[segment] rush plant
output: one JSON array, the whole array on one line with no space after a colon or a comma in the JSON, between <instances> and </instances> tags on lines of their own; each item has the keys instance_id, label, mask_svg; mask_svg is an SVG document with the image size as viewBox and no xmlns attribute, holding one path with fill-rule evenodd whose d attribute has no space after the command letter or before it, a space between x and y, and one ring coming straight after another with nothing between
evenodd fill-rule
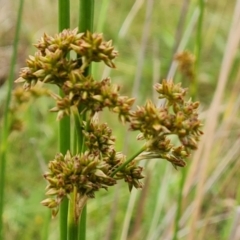
<instances>
[{"instance_id":1,"label":"rush plant","mask_svg":"<svg viewBox=\"0 0 240 240\"><path fill-rule=\"evenodd\" d=\"M166 103L161 106L156 106L149 98L143 106L133 107L135 99L120 94L120 86L113 83L110 78L100 79L94 79L90 73L86 74L87 70L92 62L102 62L111 68L115 68L114 60L119 53L113 48L112 41L105 41L102 34L87 32L78 32L78 29L66 29L54 36L44 35L35 46L37 50L34 56L30 56L27 60L27 66L21 70L20 76L15 82L22 83L26 92L38 87L45 88L51 84L56 86L60 89L61 95L48 89L48 95L54 99L56 104L50 111L57 113L57 121L63 121L67 116L74 121L74 133L77 137L77 145L70 147L66 153L58 152L48 163L48 171L43 175L48 183L46 190L47 198L42 201L43 205L51 209L53 218L56 216L62 203L67 200L70 206L68 210L69 222L68 235L70 239L79 239L79 223L82 211L87 202L94 197L96 192L113 186L123 179L131 192L132 188L142 188L143 168L139 165L140 161L156 158L168 160L175 168L185 166L186 160L190 155L192 150L197 149L197 144L202 133L201 128L202 124L198 118L198 103L186 98L187 90L181 87L180 83L176 84L170 79L155 84L154 88L160 99L164 99ZM124 124L130 131L138 131L137 140L143 142L137 152L131 156L126 156L121 152L116 151L114 134L107 122L100 122L98 116L106 108L118 117L120 124Z\"/></svg>"}]
</instances>

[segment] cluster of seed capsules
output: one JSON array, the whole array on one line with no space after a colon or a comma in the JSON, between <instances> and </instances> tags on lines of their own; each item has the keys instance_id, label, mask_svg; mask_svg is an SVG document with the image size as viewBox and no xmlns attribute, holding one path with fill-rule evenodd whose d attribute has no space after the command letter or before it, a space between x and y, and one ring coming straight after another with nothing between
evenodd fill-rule
<instances>
[{"instance_id":1,"label":"cluster of seed capsules","mask_svg":"<svg viewBox=\"0 0 240 240\"><path fill-rule=\"evenodd\" d=\"M112 83L110 77L97 81L90 75L86 75L86 70L92 62L103 62L111 68L116 68L112 60L117 56L117 52L112 45L111 41L104 41L102 34L90 33L80 33L76 30L66 30L52 37L45 34L36 45L37 51L34 56L29 56L26 67L21 70L20 77L16 82L23 82L26 90L30 89L39 82L53 84L59 87L64 94L60 96L55 93L50 94L56 102L56 106L50 110L57 113L57 119L61 120L64 116L73 114L77 110L79 115L88 113L89 122L81 121L81 133L84 137L84 151L73 155L68 151L66 155L58 154L48 164L49 171L44 176L48 183L46 194L48 198L41 203L52 209L53 215L57 214L59 205L65 197L69 196L75 189L79 196L85 196L92 199L95 192L102 188L106 189L123 179L128 183L129 189L143 187L140 181L143 177L142 173L143 169L138 164L140 159L161 158L171 162L176 167L185 165L185 158L189 156L191 150L196 150L199 137L202 133L200 129L202 124L199 120L197 110L200 103L185 100L186 90L182 88L180 84L174 84L172 80L166 80L154 86L160 97L167 101L164 106L158 107L149 99L144 106L138 106L136 110L132 109L134 102L133 98L120 95L120 87ZM129 131L139 131L138 139L145 141L143 149L138 155L126 164L126 156L120 152L115 152L115 139L111 130L106 123L99 123L96 114L104 109L108 108L111 112L118 114L120 122L129 124ZM177 143L173 144L170 135L176 137ZM69 58L74 54L76 58Z\"/></svg>"}]
</instances>

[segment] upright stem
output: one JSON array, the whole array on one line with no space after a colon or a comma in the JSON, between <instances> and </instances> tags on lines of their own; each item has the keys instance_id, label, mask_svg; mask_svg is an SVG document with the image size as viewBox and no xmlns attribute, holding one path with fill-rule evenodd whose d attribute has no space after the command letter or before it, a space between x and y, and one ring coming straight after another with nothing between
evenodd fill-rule
<instances>
[{"instance_id":1,"label":"upright stem","mask_svg":"<svg viewBox=\"0 0 240 240\"><path fill-rule=\"evenodd\" d=\"M87 30L92 32L93 31L94 13L94 0L80 0L79 19L79 32L83 32L87 31Z\"/></svg>"},{"instance_id":2,"label":"upright stem","mask_svg":"<svg viewBox=\"0 0 240 240\"><path fill-rule=\"evenodd\" d=\"M76 214L77 198L77 194L76 187L71 195L70 205L69 210L69 223L68 228L69 226L69 233L68 231L69 237L68 235L68 240L74 240L78 239L78 235L79 231L78 227L78 223L76 219Z\"/></svg>"},{"instance_id":3,"label":"upright stem","mask_svg":"<svg viewBox=\"0 0 240 240\"><path fill-rule=\"evenodd\" d=\"M70 151L70 118L66 116L59 123L59 151L63 154L65 154L69 149ZM70 27L70 1L68 0L60 0L58 1L59 7L58 9L59 13L59 31L61 31ZM60 240L66 240L68 235L67 232L68 206L68 200L66 197L61 204L60 207ZM60 90L60 95L62 95L62 93Z\"/></svg>"},{"instance_id":4,"label":"upright stem","mask_svg":"<svg viewBox=\"0 0 240 240\"><path fill-rule=\"evenodd\" d=\"M12 55L8 81L8 90L5 107L4 111L4 115L2 132L0 150L0 239L4 239L3 228L3 217L4 197L5 177L6 173L6 169L7 147L7 141L9 133L9 108L11 100L11 93L13 85L14 77L14 71L16 60L17 52L17 48L19 39L22 16L24 1L25 0L21 0L19 3L18 13L16 27L15 35L13 45L13 53Z\"/></svg>"},{"instance_id":5,"label":"upright stem","mask_svg":"<svg viewBox=\"0 0 240 240\"><path fill-rule=\"evenodd\" d=\"M177 233L178 235L179 226L179 222L182 210L183 191L183 189L187 173L187 171L188 167L186 166L182 171L182 175L181 179L179 183L179 187L178 198L177 207L175 219L174 233L173 240L177 240L178 238Z\"/></svg>"},{"instance_id":6,"label":"upright stem","mask_svg":"<svg viewBox=\"0 0 240 240\"><path fill-rule=\"evenodd\" d=\"M94 12L94 0L80 0L80 2L79 7L80 5L79 14L79 24L78 29L79 27L79 32L84 32L88 30L88 31L93 32ZM87 215L86 204L81 213L79 225L79 234L78 239L81 240L85 240L86 238L86 221ZM89 75L90 72L90 68L89 68L85 71L84 75ZM85 150L83 146L79 146L81 150ZM86 119L84 119L86 116L82 116L85 121ZM85 143L83 142L80 144L82 145Z\"/></svg>"}]
</instances>

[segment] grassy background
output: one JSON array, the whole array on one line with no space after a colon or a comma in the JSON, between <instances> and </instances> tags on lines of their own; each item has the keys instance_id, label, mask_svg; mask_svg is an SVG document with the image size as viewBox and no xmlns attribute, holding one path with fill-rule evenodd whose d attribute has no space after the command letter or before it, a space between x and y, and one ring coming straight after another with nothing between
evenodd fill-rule
<instances>
[{"instance_id":1,"label":"grassy background","mask_svg":"<svg viewBox=\"0 0 240 240\"><path fill-rule=\"evenodd\" d=\"M232 240L240 238L235 227L237 210L240 203L239 175L240 159L239 91L240 87L239 50L233 40L239 41L239 10L235 15L235 1L221 1L214 0L206 2L202 24L202 38L201 55L196 79L198 84L188 81L177 71L173 81L182 81L185 87L196 88L196 99L201 101L201 117L205 123L205 134L197 152L188 162L186 181L182 193L184 197L181 210L180 227L178 234L179 239L209 239ZM182 0L156 1L151 0L123 1L97 0L95 8L95 30L104 33L105 39L112 39L120 54L116 61L117 69L112 71L102 65L94 65L94 75L98 79L110 75L113 81L121 85L123 93L138 97L138 104L143 104L148 97L153 98L152 83L167 77L177 48L182 39L187 42L183 49L195 53L198 46L196 41L197 25L195 23L187 36L183 33L193 21L193 17L198 8L199 1ZM42 176L48 161L55 155L57 147L57 126L54 114L47 111L54 104L45 97L32 102L21 111L24 127L23 132L12 132L9 138L9 148L7 164L4 222L6 239L42 239L45 223L49 216L49 210L39 204L44 197L44 189L46 184ZM170 164L159 160L153 160L145 163L146 169L145 189L134 191L130 194L124 182L106 192L102 191L96 194L96 199L90 200L88 206L88 239L122 239L136 240L172 239L174 230L174 221L180 181L183 169L176 171ZM32 45L45 33L52 34L57 33L57 2L44 0L40 1L25 0L23 19L16 70L16 78L20 67L25 65L24 59L35 51ZM14 30L16 23L17 1L2 0L0 8L0 84L0 117L2 118L4 102L7 84L4 84L8 76ZM134 136L128 136L112 115L105 113L101 117L104 122L109 120L117 137L117 149L132 153L140 144L134 140ZM77 1L71 1L71 28L77 27ZM57 220L51 221L49 239L58 239ZM233 17L238 15L236 25L232 24ZM227 48L228 43L233 48ZM193 232L194 227L198 228Z\"/></svg>"}]
</instances>

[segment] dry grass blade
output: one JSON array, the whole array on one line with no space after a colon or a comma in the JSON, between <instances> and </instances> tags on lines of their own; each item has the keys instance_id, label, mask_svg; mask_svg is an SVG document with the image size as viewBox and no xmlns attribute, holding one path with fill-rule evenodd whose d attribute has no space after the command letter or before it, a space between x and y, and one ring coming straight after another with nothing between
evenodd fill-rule
<instances>
[{"instance_id":1,"label":"dry grass blade","mask_svg":"<svg viewBox=\"0 0 240 240\"><path fill-rule=\"evenodd\" d=\"M154 209L154 213L152 217L152 220L148 234L146 239L151 240L156 239L156 236L159 235L157 230L159 229L158 224L162 211L164 207L164 203L166 203L169 196L167 195L169 194L168 191L170 180L170 179L172 172L172 165L171 167L168 163L164 172L164 176L161 178L159 178L159 186L161 186L160 190L158 190L158 193L156 201L156 205Z\"/></svg>"},{"instance_id":2,"label":"dry grass blade","mask_svg":"<svg viewBox=\"0 0 240 240\"><path fill-rule=\"evenodd\" d=\"M203 137L198 153L198 159L194 159L199 165L199 179L197 187L195 200L194 207L194 211L191 219L190 232L187 239L191 240L195 239L196 228L200 210L204 195L204 184L206 180L209 160L210 155L214 140L214 135L217 124L219 114L219 110L226 85L231 68L237 51L236 51L239 43L240 35L239 26L240 28L240 0L236 4L235 11L233 17L232 25L230 30L228 39L225 51L219 76L218 84L211 104L209 109L207 118L204 129L205 136Z\"/></svg>"},{"instance_id":3,"label":"dry grass blade","mask_svg":"<svg viewBox=\"0 0 240 240\"><path fill-rule=\"evenodd\" d=\"M145 19L143 29L141 43L140 49L138 55L138 62L136 70L133 88L133 96L136 96L139 91L140 83L141 82L142 70L144 66L144 62L146 49L150 33L151 19L152 14L153 10L154 0L148 0L147 2Z\"/></svg>"},{"instance_id":4,"label":"dry grass blade","mask_svg":"<svg viewBox=\"0 0 240 240\"><path fill-rule=\"evenodd\" d=\"M144 57L148 40L150 32L151 15L152 15L154 0L147 0L146 12L143 30L142 35L141 44L138 57L138 63L135 76L133 89L132 90L132 96L134 97L138 96L139 92L139 88L141 81L142 70L144 62ZM131 193L131 197L129 203L129 211L127 211L124 222L124 225L123 230L121 236L121 240L125 240L127 238L129 226L130 226L130 220L136 200L137 195L136 191L135 191Z\"/></svg>"},{"instance_id":5,"label":"dry grass blade","mask_svg":"<svg viewBox=\"0 0 240 240\"><path fill-rule=\"evenodd\" d=\"M223 213L225 214L220 214L212 217L208 219L207 218L207 222L205 219L201 220L198 220L196 223L196 229L200 229L207 225L211 224L215 224L226 220L230 218L232 216L228 213ZM191 227L186 227L188 228L185 228L178 232L180 233L178 235L179 239L180 239L188 235L191 231Z\"/></svg>"},{"instance_id":6,"label":"dry grass blade","mask_svg":"<svg viewBox=\"0 0 240 240\"><path fill-rule=\"evenodd\" d=\"M136 15L142 6L144 2L144 0L136 0L125 20L123 23L118 35L120 37L118 38L123 38L126 34L133 20L136 16Z\"/></svg>"},{"instance_id":7,"label":"dry grass blade","mask_svg":"<svg viewBox=\"0 0 240 240\"><path fill-rule=\"evenodd\" d=\"M229 239L230 240L236 240L240 238L240 207L237 207L236 210L234 221L232 226L231 233Z\"/></svg>"}]
</instances>

